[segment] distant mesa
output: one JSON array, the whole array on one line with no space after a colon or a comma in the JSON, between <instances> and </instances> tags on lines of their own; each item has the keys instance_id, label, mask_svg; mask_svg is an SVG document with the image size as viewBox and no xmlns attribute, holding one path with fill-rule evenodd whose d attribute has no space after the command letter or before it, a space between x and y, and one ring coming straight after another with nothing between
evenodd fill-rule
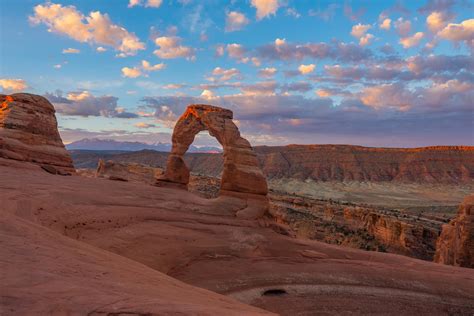
<instances>
[{"instance_id":1,"label":"distant mesa","mask_svg":"<svg viewBox=\"0 0 474 316\"><path fill-rule=\"evenodd\" d=\"M222 146L224 160L220 192L220 197L233 197L247 200L247 207L237 212L237 216L244 218L260 218L268 208L268 200L266 196L268 192L266 179L261 170L256 156L249 142L241 136L239 131L233 120L233 112L227 109L209 105L196 104L188 106L185 112L179 119L174 128L172 139L172 149L168 159L164 175L159 178L157 184L162 185L172 184L186 189L189 182L190 172L183 158L186 152L199 132L207 130L211 136L215 137Z\"/></svg>"},{"instance_id":2,"label":"distant mesa","mask_svg":"<svg viewBox=\"0 0 474 316\"><path fill-rule=\"evenodd\" d=\"M470 268L474 268L474 193L465 198L459 209L457 216L448 224L444 225L441 234L438 239L434 261L439 263Z\"/></svg>"},{"instance_id":3,"label":"distant mesa","mask_svg":"<svg viewBox=\"0 0 474 316\"><path fill-rule=\"evenodd\" d=\"M10 159L21 161L31 162L41 166L46 171L53 174L69 175L75 173L75 171L72 160L61 139L58 129L54 106L45 98L37 95L23 93L8 95L0 95L0 157Z\"/></svg>"}]
</instances>

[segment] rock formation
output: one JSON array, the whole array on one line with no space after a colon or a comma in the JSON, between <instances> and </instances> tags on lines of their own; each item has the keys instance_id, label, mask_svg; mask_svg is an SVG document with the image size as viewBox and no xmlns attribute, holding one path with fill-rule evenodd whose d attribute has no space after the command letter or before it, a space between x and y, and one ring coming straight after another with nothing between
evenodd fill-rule
<instances>
[{"instance_id":1,"label":"rock formation","mask_svg":"<svg viewBox=\"0 0 474 316\"><path fill-rule=\"evenodd\" d=\"M98 164L96 172L96 177L102 178L106 178L112 180L123 181L138 182L150 184L154 184L156 177L162 174L163 170L160 168L155 168L134 163L120 163L109 160L105 161L101 159Z\"/></svg>"},{"instance_id":2,"label":"rock formation","mask_svg":"<svg viewBox=\"0 0 474 316\"><path fill-rule=\"evenodd\" d=\"M32 162L39 165L48 172L55 174L61 174L65 175L75 173L71 157L65 148L58 131L54 107L48 100L41 96L24 93L19 93L11 95L0 95L0 157L22 161Z\"/></svg>"},{"instance_id":3,"label":"rock formation","mask_svg":"<svg viewBox=\"0 0 474 316\"><path fill-rule=\"evenodd\" d=\"M413 148L372 148L348 145L290 145L288 146L258 146L253 148L265 176L270 180L289 179L321 181L392 182L447 184L456 184L471 183L474 179L474 146L448 146ZM194 172L212 176L219 176L223 169L223 160L221 154L188 153L184 158L186 165ZM114 154L100 154L103 158L126 162L135 162L155 166L165 166L168 153L144 150L143 151ZM94 153L82 151L73 151L74 159L77 167L88 168L96 168L99 153Z\"/></svg>"},{"instance_id":4,"label":"rock formation","mask_svg":"<svg viewBox=\"0 0 474 316\"><path fill-rule=\"evenodd\" d=\"M457 217L452 220L449 224L444 225L441 234L437 240L436 251L434 261L439 263L464 267L474 268L474 194L471 194L464 200L459 209Z\"/></svg>"},{"instance_id":5,"label":"rock formation","mask_svg":"<svg viewBox=\"0 0 474 316\"><path fill-rule=\"evenodd\" d=\"M140 183L109 181L93 178L44 176L38 169L26 170L17 161L18 169L2 166L0 158L0 278L1 290L0 309L2 316L17 315L249 315L265 314L262 310L239 304L236 300L282 315L312 315L316 313L330 315L471 315L474 308L474 282L472 270L429 262L392 254L363 251L314 241L291 238L263 219L257 221L213 214L215 207L209 200L183 190L157 187Z\"/></svg>"},{"instance_id":6,"label":"rock formation","mask_svg":"<svg viewBox=\"0 0 474 316\"><path fill-rule=\"evenodd\" d=\"M268 207L268 201L266 197L268 191L266 180L260 168L255 154L249 142L241 136L239 130L232 120L234 114L229 110L209 105L196 104L188 106L186 111L179 119L174 128L172 139L172 150L168 158L165 174L158 179L158 184L172 183L186 188L189 182L190 172L184 161L183 157L197 134L202 131L207 130L211 136L215 137L223 147L223 156L224 160L220 192L220 196L228 196L247 200L247 207L237 212L237 216L245 218L257 218L262 216Z\"/></svg>"}]
</instances>

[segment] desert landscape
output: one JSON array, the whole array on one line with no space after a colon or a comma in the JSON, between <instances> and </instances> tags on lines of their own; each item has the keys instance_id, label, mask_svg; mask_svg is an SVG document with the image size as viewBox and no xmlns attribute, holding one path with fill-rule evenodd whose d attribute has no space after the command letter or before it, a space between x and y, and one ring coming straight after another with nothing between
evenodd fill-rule
<instances>
[{"instance_id":1,"label":"desert landscape","mask_svg":"<svg viewBox=\"0 0 474 316\"><path fill-rule=\"evenodd\" d=\"M295 316L328 315L474 315L474 155L473 4L468 1L327 1L263 0L227 1L162 0L56 1L0 1L0 38L4 44L0 52L0 315L86 315L90 316L213 315L272 315Z\"/></svg>"}]
</instances>

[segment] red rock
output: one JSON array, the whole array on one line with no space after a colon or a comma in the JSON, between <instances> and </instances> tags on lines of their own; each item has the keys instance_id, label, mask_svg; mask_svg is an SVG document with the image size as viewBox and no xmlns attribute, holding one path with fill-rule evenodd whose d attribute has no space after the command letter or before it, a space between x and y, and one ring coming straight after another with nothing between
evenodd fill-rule
<instances>
[{"instance_id":1,"label":"red rock","mask_svg":"<svg viewBox=\"0 0 474 316\"><path fill-rule=\"evenodd\" d=\"M331 315L349 314L420 315L456 314L469 315L474 309L474 277L471 269L438 264L392 254L363 251L309 240L300 240L276 233L264 220L244 220L225 214L228 210L224 208L217 210L211 201L182 190L157 187L139 183L108 181L94 178L45 176L43 171L3 166L0 158L0 213L16 220L4 220L0 225L0 246L1 272L2 298L0 308L6 315L43 314L101 314L143 314L251 315L262 311L237 303L229 297L282 315L305 315L319 312ZM227 298L213 294L208 290L227 296Z\"/></svg>"},{"instance_id":2,"label":"red rock","mask_svg":"<svg viewBox=\"0 0 474 316\"><path fill-rule=\"evenodd\" d=\"M236 198L247 201L247 208L237 211L236 216L248 219L261 217L268 210L268 201L266 197L268 190L266 180L260 168L255 154L249 142L241 136L237 127L232 120L233 116L232 111L214 106L198 104L188 106L186 111L179 119L174 128L172 139L172 150L168 159L165 174L158 179L158 184L171 183L187 186L189 182L190 172L184 161L184 155L194 140L195 135L201 131L206 130L219 141L223 148L223 154L224 160L220 192L220 201L224 201L226 197L230 197L230 202Z\"/></svg>"},{"instance_id":3,"label":"red rock","mask_svg":"<svg viewBox=\"0 0 474 316\"><path fill-rule=\"evenodd\" d=\"M437 240L436 251L434 261L438 263L463 267L474 268L474 193L465 198L459 209L457 216L448 224L444 225L441 234Z\"/></svg>"},{"instance_id":4,"label":"red rock","mask_svg":"<svg viewBox=\"0 0 474 316\"><path fill-rule=\"evenodd\" d=\"M73 174L75 171L71 158L62 141L58 131L54 107L48 100L41 96L24 93L18 93L11 95L0 95L0 157L22 161L33 162L44 167L48 172L58 174Z\"/></svg>"}]
</instances>

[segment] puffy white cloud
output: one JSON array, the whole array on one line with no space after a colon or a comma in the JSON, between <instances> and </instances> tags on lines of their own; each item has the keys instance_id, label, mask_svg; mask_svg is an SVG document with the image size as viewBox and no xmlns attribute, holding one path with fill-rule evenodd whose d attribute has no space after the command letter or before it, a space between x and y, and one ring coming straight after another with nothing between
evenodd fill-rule
<instances>
[{"instance_id":1,"label":"puffy white cloud","mask_svg":"<svg viewBox=\"0 0 474 316\"><path fill-rule=\"evenodd\" d=\"M203 98L208 99L212 99L216 97L214 93L210 90L204 89L206 90L203 90L200 96Z\"/></svg>"},{"instance_id":2,"label":"puffy white cloud","mask_svg":"<svg viewBox=\"0 0 474 316\"><path fill-rule=\"evenodd\" d=\"M275 15L280 6L279 0L251 0L251 5L256 8L257 12L256 15L258 20L259 20L271 15Z\"/></svg>"},{"instance_id":3,"label":"puffy white cloud","mask_svg":"<svg viewBox=\"0 0 474 316\"><path fill-rule=\"evenodd\" d=\"M440 31L439 30L438 36L444 39L456 42L462 41L466 41L470 45L474 47L474 19L470 19L462 22L458 24L454 23L450 23Z\"/></svg>"},{"instance_id":4,"label":"puffy white cloud","mask_svg":"<svg viewBox=\"0 0 474 316\"><path fill-rule=\"evenodd\" d=\"M228 32L236 31L240 30L249 23L249 21L244 14L241 13L236 11L231 11L227 13L226 18L226 24L225 31Z\"/></svg>"},{"instance_id":5,"label":"puffy white cloud","mask_svg":"<svg viewBox=\"0 0 474 316\"><path fill-rule=\"evenodd\" d=\"M266 68L260 69L258 73L260 77L269 78L273 77L277 72L277 69L273 67L268 67Z\"/></svg>"},{"instance_id":6,"label":"puffy white cloud","mask_svg":"<svg viewBox=\"0 0 474 316\"><path fill-rule=\"evenodd\" d=\"M68 49L63 49L62 52L64 54L79 54L80 52L80 50L79 49L71 48L66 48Z\"/></svg>"},{"instance_id":7,"label":"puffy white cloud","mask_svg":"<svg viewBox=\"0 0 474 316\"><path fill-rule=\"evenodd\" d=\"M414 46L417 46L423 38L424 37L424 33L422 32L418 32L413 35L408 37L401 38L399 42L405 48L410 48Z\"/></svg>"},{"instance_id":8,"label":"puffy white cloud","mask_svg":"<svg viewBox=\"0 0 474 316\"><path fill-rule=\"evenodd\" d=\"M367 32L371 27L371 25L369 24L363 25L365 24L358 24L353 26L351 31L351 35L357 38L360 38L366 34Z\"/></svg>"},{"instance_id":9,"label":"puffy white cloud","mask_svg":"<svg viewBox=\"0 0 474 316\"><path fill-rule=\"evenodd\" d=\"M448 22L449 22L449 18L445 12L440 12L436 11L434 12L433 12L427 17L426 22L428 28L431 32L436 33L445 27Z\"/></svg>"},{"instance_id":10,"label":"puffy white cloud","mask_svg":"<svg viewBox=\"0 0 474 316\"><path fill-rule=\"evenodd\" d=\"M164 36L155 38L155 43L159 48L154 51L153 53L160 58L167 59L181 58L185 58L191 60L195 59L195 49L191 47L181 45L182 38L176 36Z\"/></svg>"},{"instance_id":11,"label":"puffy white cloud","mask_svg":"<svg viewBox=\"0 0 474 316\"><path fill-rule=\"evenodd\" d=\"M106 51L107 51L107 49L103 47L99 46L100 47L97 47L96 51L100 53L102 53Z\"/></svg>"},{"instance_id":12,"label":"puffy white cloud","mask_svg":"<svg viewBox=\"0 0 474 316\"><path fill-rule=\"evenodd\" d=\"M302 64L298 67L298 71L303 75L311 73L315 70L316 66L314 64L310 64L306 65Z\"/></svg>"},{"instance_id":13,"label":"puffy white cloud","mask_svg":"<svg viewBox=\"0 0 474 316\"><path fill-rule=\"evenodd\" d=\"M371 34L367 34L367 32L371 27L372 26L368 24L364 25L359 23L359 24L353 26L351 31L351 35L359 39L359 45L361 46L365 46L369 44L370 44L371 39L375 37Z\"/></svg>"},{"instance_id":14,"label":"puffy white cloud","mask_svg":"<svg viewBox=\"0 0 474 316\"><path fill-rule=\"evenodd\" d=\"M52 67L56 69L61 69L62 67L62 65L60 64L56 64Z\"/></svg>"},{"instance_id":15,"label":"puffy white cloud","mask_svg":"<svg viewBox=\"0 0 474 316\"><path fill-rule=\"evenodd\" d=\"M390 18L384 18L379 25L379 28L382 29L386 30L390 30L391 26L391 22L392 22Z\"/></svg>"},{"instance_id":16,"label":"puffy white cloud","mask_svg":"<svg viewBox=\"0 0 474 316\"><path fill-rule=\"evenodd\" d=\"M163 69L167 66L163 63L155 64L156 65L151 65L148 61L144 60L142 60L141 65L143 69L143 70L148 71L158 71Z\"/></svg>"},{"instance_id":17,"label":"puffy white cloud","mask_svg":"<svg viewBox=\"0 0 474 316\"><path fill-rule=\"evenodd\" d=\"M402 85L398 84L384 84L382 85L374 86L363 89L362 93L360 98L364 105L377 109L387 107L391 107L396 108L400 110L407 110L410 108L412 100L412 94L408 91L404 89Z\"/></svg>"},{"instance_id":18,"label":"puffy white cloud","mask_svg":"<svg viewBox=\"0 0 474 316\"><path fill-rule=\"evenodd\" d=\"M410 34L411 30L411 22L408 20L404 20L403 18L399 18L394 24L395 29L399 35L399 36L403 37L407 37Z\"/></svg>"},{"instance_id":19,"label":"puffy white cloud","mask_svg":"<svg viewBox=\"0 0 474 316\"><path fill-rule=\"evenodd\" d=\"M366 46L370 44L372 39L375 37L371 34L368 34L364 35L364 36L360 38L359 43L360 46Z\"/></svg>"},{"instance_id":20,"label":"puffy white cloud","mask_svg":"<svg viewBox=\"0 0 474 316\"><path fill-rule=\"evenodd\" d=\"M217 79L214 77L209 77L208 80L211 81L217 81L215 80L223 81L227 81L235 78L239 78L241 77L241 73L238 69L234 68L226 69L220 67L216 67L212 72L212 75L218 77Z\"/></svg>"},{"instance_id":21,"label":"puffy white cloud","mask_svg":"<svg viewBox=\"0 0 474 316\"><path fill-rule=\"evenodd\" d=\"M246 63L251 59L245 56L246 52L245 48L240 44L233 43L227 45L226 48L227 53L230 58L235 59L240 62Z\"/></svg>"},{"instance_id":22,"label":"puffy white cloud","mask_svg":"<svg viewBox=\"0 0 474 316\"><path fill-rule=\"evenodd\" d=\"M138 0L129 0L129 4L128 7L130 8L136 6L143 6L147 7L158 8L161 6L162 2L162 0L144 0L146 1Z\"/></svg>"},{"instance_id":23,"label":"puffy white cloud","mask_svg":"<svg viewBox=\"0 0 474 316\"><path fill-rule=\"evenodd\" d=\"M143 59L140 65L132 68L128 67L123 67L122 69L122 73L123 77L136 78L142 75L147 76L146 72L149 72L158 71L163 69L167 66L163 63L155 64L156 65L151 65L148 61L144 60Z\"/></svg>"},{"instance_id":24,"label":"puffy white cloud","mask_svg":"<svg viewBox=\"0 0 474 316\"><path fill-rule=\"evenodd\" d=\"M135 67L131 68L127 67L123 67L121 70L124 77L132 78L136 78L142 75L142 73L139 68Z\"/></svg>"},{"instance_id":25,"label":"puffy white cloud","mask_svg":"<svg viewBox=\"0 0 474 316\"><path fill-rule=\"evenodd\" d=\"M23 91L28 88L28 86L25 81L26 80L20 79L10 79L4 78L6 79L0 79L0 86L4 92L8 93L13 92Z\"/></svg>"},{"instance_id":26,"label":"puffy white cloud","mask_svg":"<svg viewBox=\"0 0 474 316\"><path fill-rule=\"evenodd\" d=\"M65 6L48 2L43 5L38 5L34 7L34 15L30 17L30 21L34 24L43 24L48 25L48 31L66 35L71 38L80 42L84 42L93 43L110 46L121 52L120 54L124 56L135 55L137 51L145 49L145 44L133 33L128 32L125 28L113 24L107 14L103 14L98 11L90 12L88 16L84 15L73 6Z\"/></svg>"}]
</instances>

